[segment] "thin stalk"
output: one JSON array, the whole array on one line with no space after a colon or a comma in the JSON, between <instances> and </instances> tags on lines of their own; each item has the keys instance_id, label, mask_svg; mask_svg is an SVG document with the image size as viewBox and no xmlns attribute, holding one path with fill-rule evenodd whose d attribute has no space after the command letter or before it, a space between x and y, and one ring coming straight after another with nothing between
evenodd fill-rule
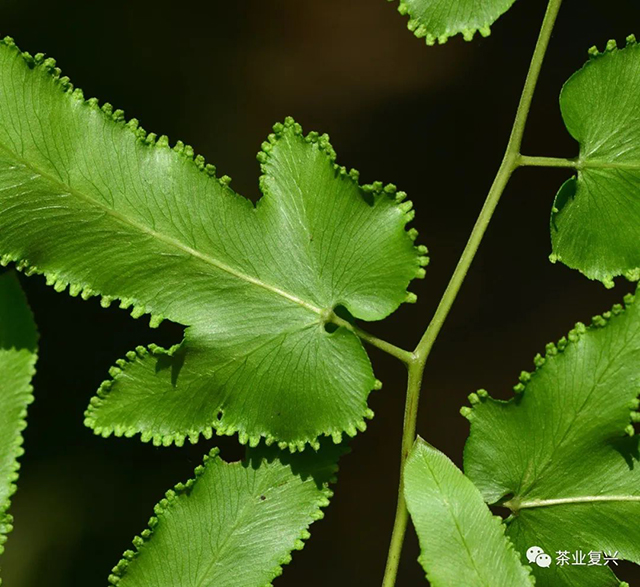
<instances>
[{"instance_id":1,"label":"thin stalk","mask_svg":"<svg viewBox=\"0 0 640 587\"><path fill-rule=\"evenodd\" d=\"M352 331L363 340L369 344L398 359L408 365L413 358L413 353L368 333L358 327L354 326Z\"/></svg>"},{"instance_id":2,"label":"thin stalk","mask_svg":"<svg viewBox=\"0 0 640 587\"><path fill-rule=\"evenodd\" d=\"M526 156L520 156L520 166L550 167L557 168L578 168L579 166L577 159L571 159L550 157Z\"/></svg>"},{"instance_id":3,"label":"thin stalk","mask_svg":"<svg viewBox=\"0 0 640 587\"><path fill-rule=\"evenodd\" d=\"M360 339L407 364L413 360L413 353L397 346L389 342L379 338L369 333L355 325L333 314L330 319L331 322L339 326L346 328L356 334Z\"/></svg>"},{"instance_id":4,"label":"thin stalk","mask_svg":"<svg viewBox=\"0 0 640 587\"><path fill-rule=\"evenodd\" d=\"M402 445L399 491L396 515L382 587L394 587L408 519L408 514L405 503L403 482L405 463L415 439L418 407L423 374L428 356L456 298L466 276L502 194L513 172L521 165L522 159L520 152L525 129L533 97L555 22L563 0L549 0L547 8L533 55L504 157L469 239L434 316L414 352L414 358L409 364L409 372Z\"/></svg>"}]
</instances>

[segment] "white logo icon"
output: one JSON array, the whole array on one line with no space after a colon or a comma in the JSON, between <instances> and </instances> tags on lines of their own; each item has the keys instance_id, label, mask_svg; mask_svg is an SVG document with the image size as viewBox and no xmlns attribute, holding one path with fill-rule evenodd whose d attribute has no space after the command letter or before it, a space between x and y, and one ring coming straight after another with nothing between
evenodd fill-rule
<instances>
[{"instance_id":1,"label":"white logo icon","mask_svg":"<svg viewBox=\"0 0 640 587\"><path fill-rule=\"evenodd\" d=\"M549 568L551 565L552 559L550 555L543 553L539 555L536 557L535 562L539 567L545 568Z\"/></svg>"},{"instance_id":2,"label":"white logo icon","mask_svg":"<svg viewBox=\"0 0 640 587\"><path fill-rule=\"evenodd\" d=\"M527 551L526 555L529 563L538 565L538 566L543 568L547 568L551 566L552 559L548 554L544 553L543 549L537 546L531 546Z\"/></svg>"}]
</instances>

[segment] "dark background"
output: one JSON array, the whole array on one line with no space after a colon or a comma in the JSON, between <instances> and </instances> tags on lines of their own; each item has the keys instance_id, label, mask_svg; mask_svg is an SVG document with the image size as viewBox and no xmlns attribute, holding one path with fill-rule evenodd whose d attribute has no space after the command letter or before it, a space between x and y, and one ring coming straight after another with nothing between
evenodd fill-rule
<instances>
[{"instance_id":1,"label":"dark background","mask_svg":"<svg viewBox=\"0 0 640 587\"><path fill-rule=\"evenodd\" d=\"M363 181L394 182L415 201L417 227L433 258L425 280L411 287L420 296L417 306L404 306L384 324L369 325L373 331L408 348L416 343L447 283L501 159L545 5L544 0L521 0L494 26L491 37L466 43L457 37L444 46L429 48L406 30L406 20L385 0L210 0L206 2L101 2L5 0L0 9L0 34L11 34L24 51L50 53L76 85L140 119L145 128L191 144L223 173L233 177L235 190L254 199L258 197L256 151L274 123L291 114L307 129L330 133L341 164L361 170ZM115 360L137 345L155 342L166 346L181 340L181 327L165 323L157 332L119 310L57 294L38 277L22 280L41 331L41 357L35 384L36 402L30 410L20 487L12 507L17 522L2 562L6 587L101 586L166 489L189 477L205 452L217 442L226 460L241 458L242 450L232 437L183 448L155 448L133 439L100 439L82 425L84 407ZM549 264L549 212L555 192L568 171L523 168L513 178L427 367L418 431L459 463L469 427L458 411L469 393L482 386L498 397L508 397L520 371L531 368L534 355L573 326L605 310L633 288L622 281L613 292L560 265ZM277 586L380 585L395 506L405 379L402 366L372 350L376 374L386 385L369 400L377 418L352 443L352 453L343 459L335 497L325 519L312 527L312 538L276 582ZM588 47L640 31L640 8L635 0L566 0L550 47L525 137L524 154L574 157L578 148L564 130L557 103L560 86L586 59ZM415 536L410 529L398 585L424 585ZM620 574L631 581L634 571L629 564Z\"/></svg>"}]
</instances>

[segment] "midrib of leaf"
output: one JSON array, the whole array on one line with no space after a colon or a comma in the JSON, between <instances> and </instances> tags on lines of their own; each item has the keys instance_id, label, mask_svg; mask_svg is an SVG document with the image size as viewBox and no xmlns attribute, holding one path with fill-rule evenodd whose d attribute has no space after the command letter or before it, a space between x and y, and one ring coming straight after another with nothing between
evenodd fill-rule
<instances>
[{"instance_id":1,"label":"midrib of leaf","mask_svg":"<svg viewBox=\"0 0 640 587\"><path fill-rule=\"evenodd\" d=\"M227 548L233 535L240 526L245 524L241 524L251 503L249 499L240 509L233 525L230 529L217 551L217 555L213 557L206 567L197 584L195 587L205 587L205 582L211 570L219 561L222 557L226 548ZM270 486L266 483L271 477L273 470L270 470L268 475L259 483L257 489L252 494L252 498L262 494L265 486ZM277 485L278 488L284 487L292 482L289 480ZM241 466L241 463L235 463L236 466Z\"/></svg>"},{"instance_id":2,"label":"midrib of leaf","mask_svg":"<svg viewBox=\"0 0 640 587\"><path fill-rule=\"evenodd\" d=\"M640 172L640 163L611 161L599 159L590 159L588 155L584 155L579 158L571 159L567 158L545 157L535 157L522 155L520 159L520 166L549 167L572 168L581 171L592 169L611 169L625 171L636 171Z\"/></svg>"},{"instance_id":3,"label":"midrib of leaf","mask_svg":"<svg viewBox=\"0 0 640 587\"><path fill-rule=\"evenodd\" d=\"M228 545L232 537L240 525L250 505L250 500L247 501L240 509L233 525L229 530L221 545L219 547L217 553L206 566L196 586L194 587L203 587L210 571L223 556L225 549ZM260 483L258 487L261 490L256 492L251 496L255 497L261 493L264 480L263 478L263 483ZM265 479L269 479L270 475L265 477ZM289 484L286 481L284 485Z\"/></svg>"},{"instance_id":4,"label":"midrib of leaf","mask_svg":"<svg viewBox=\"0 0 640 587\"><path fill-rule=\"evenodd\" d=\"M640 495L596 495L592 496L579 496L567 498L541 499L531 500L527 500L520 502L505 502L504 505L515 511L526 509L564 505L591 503L614 502L640 502ZM513 505L512 509L509 504Z\"/></svg>"},{"instance_id":5,"label":"midrib of leaf","mask_svg":"<svg viewBox=\"0 0 640 587\"><path fill-rule=\"evenodd\" d=\"M0 149L38 176L53 184L58 186L68 193L86 201L99 208L119 222L147 234L160 241L176 248L241 280L255 285L280 296L308 310L321 316L325 313L322 309L277 287L251 276L241 272L210 256L206 255L179 241L132 220L86 194L65 184L61 181L47 173L40 170L16 154L8 147L0 142Z\"/></svg>"},{"instance_id":6,"label":"midrib of leaf","mask_svg":"<svg viewBox=\"0 0 640 587\"><path fill-rule=\"evenodd\" d=\"M640 163L632 163L608 161L593 159L584 159L582 160L578 160L576 164L577 169L581 170L590 169L610 169L632 171L640 171Z\"/></svg>"},{"instance_id":7,"label":"midrib of leaf","mask_svg":"<svg viewBox=\"0 0 640 587\"><path fill-rule=\"evenodd\" d=\"M485 576L480 571L476 564L475 559L465 538L465 535L460 526L457 518L452 510L450 502L446 498L442 501L446 504L446 508L452 519L463 544L469 560L477 575L487 587L492 587L491 583L485 581ZM441 485L430 463L427 458L425 462L430 472L441 495L445 495Z\"/></svg>"}]
</instances>

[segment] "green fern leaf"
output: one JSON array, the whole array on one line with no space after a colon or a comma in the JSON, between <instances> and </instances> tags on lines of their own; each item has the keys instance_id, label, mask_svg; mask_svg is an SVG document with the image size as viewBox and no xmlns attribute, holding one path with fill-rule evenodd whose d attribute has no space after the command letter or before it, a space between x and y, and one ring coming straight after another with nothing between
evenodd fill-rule
<instances>
[{"instance_id":1,"label":"green fern leaf","mask_svg":"<svg viewBox=\"0 0 640 587\"><path fill-rule=\"evenodd\" d=\"M452 36L462 33L465 40L470 41L478 31L485 37L490 34L490 26L514 4L515 0L401 0L397 10L403 15L409 15L408 28L419 38L425 38L427 45L433 45L437 42L443 44Z\"/></svg>"},{"instance_id":2,"label":"green fern leaf","mask_svg":"<svg viewBox=\"0 0 640 587\"><path fill-rule=\"evenodd\" d=\"M477 488L445 455L418 438L407 461L405 469L405 494L409 511L420 540L421 551L420 560L432 587L451 587L458 584L467 587L532 587L533 583L529 571L520 563L519 556L505 536L505 529L499 518L492 515Z\"/></svg>"},{"instance_id":3,"label":"green fern leaf","mask_svg":"<svg viewBox=\"0 0 640 587\"><path fill-rule=\"evenodd\" d=\"M347 326L327 333L336 306L344 306L355 318L378 321L415 296L405 291L412 278L424 276L425 248L414 246L416 231L404 228L412 217L411 205L394 186L358 186L357 174L338 167L327 136L305 135L291 119L277 125L260 153L262 198L257 205L231 191L227 177L215 178L215 170L180 142L170 149L167 138L145 133L134 119L125 124L123 112L84 98L60 73L53 60L21 53L9 38L0 43L0 251L3 263L15 262L29 272L44 273L54 289L85 297L101 295L104 306L116 299L136 317L150 313L152 327L165 318L188 326L183 343L169 350L153 347L132 352L114 368L88 409L86 423L99 434L140 435L156 444L184 443L185 438L238 433L240 440L254 445L263 437L294 449L328 434L339 442L343 432L354 435L372 415L365 402L376 381L361 342Z\"/></svg>"},{"instance_id":4,"label":"green fern leaf","mask_svg":"<svg viewBox=\"0 0 640 587\"><path fill-rule=\"evenodd\" d=\"M19 465L18 458L23 454L21 433L26 425L27 406L33 401L31 379L35 371L37 334L31 313L14 273L5 273L0 276L0 555L3 552L7 534L12 530L12 518L9 513L10 499L16 489Z\"/></svg>"},{"instance_id":5,"label":"green fern leaf","mask_svg":"<svg viewBox=\"0 0 640 587\"><path fill-rule=\"evenodd\" d=\"M515 389L517 396L508 402L493 400L484 392L471 395L472 409L462 408L471 423L471 434L465 450L465 471L491 505L502 502L514 512L508 521L508 534L522 554L535 545L555 558L550 568L534 567L538 587L616 587L620 584L614 574L616 562L606 561L606 555L640 564L640 436L634 434L632 422L640 421L638 412L640 387L640 304L628 296L625 309L616 305L612 312L596 317L590 327L580 324L556 345L547 345L546 359L538 355L535 360L537 368L533 374L523 373ZM592 554L600 562L590 564Z\"/></svg>"},{"instance_id":6,"label":"green fern leaf","mask_svg":"<svg viewBox=\"0 0 640 587\"><path fill-rule=\"evenodd\" d=\"M613 286L613 277L623 275L632 280L640 279L640 249L638 245L640 220L640 94L637 89L640 82L640 47L633 37L629 37L626 48L619 50L612 40L604 53L591 50L592 57L582 69L573 75L565 85L561 95L561 105L563 117L570 133L580 144L580 154L577 162L578 176L567 181L556 196L551 222L553 248L552 261L559 260L590 278L600 280L608 286Z\"/></svg>"},{"instance_id":7,"label":"green fern leaf","mask_svg":"<svg viewBox=\"0 0 640 587\"><path fill-rule=\"evenodd\" d=\"M215 449L196 470L196 478L174 487L156 507L148 529L133 541L136 550L125 552L124 558L114 569L109 582L120 587L183 587L187 586L244 587L267 587L282 571L281 567L291 560L291 551L301 549L309 535L308 526L323 516L321 509L328 505L332 493L327 484L334 481L337 460L344 449L340 446L328 445L318 453L307 450L300 454L279 454L272 449L250 449L248 458L244 462L226 463L216 456Z\"/></svg>"}]
</instances>

